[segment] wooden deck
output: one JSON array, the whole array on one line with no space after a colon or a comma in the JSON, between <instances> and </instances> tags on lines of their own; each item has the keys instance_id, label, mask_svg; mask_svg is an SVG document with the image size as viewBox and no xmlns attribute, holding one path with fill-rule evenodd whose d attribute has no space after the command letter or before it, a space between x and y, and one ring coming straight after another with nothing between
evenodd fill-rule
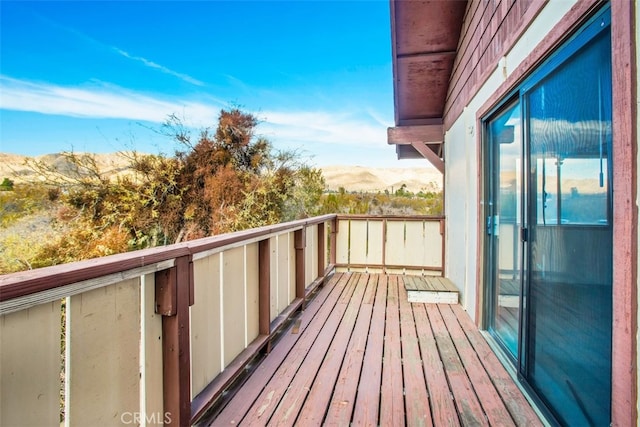
<instances>
[{"instance_id":1,"label":"wooden deck","mask_svg":"<svg viewBox=\"0 0 640 427\"><path fill-rule=\"evenodd\" d=\"M221 410L201 423L209 425L362 425L366 426L435 425L464 425L526 426L542 425L537 416L468 316L459 305L408 303L403 276L347 273L337 273L318 293L278 342Z\"/></svg>"}]
</instances>

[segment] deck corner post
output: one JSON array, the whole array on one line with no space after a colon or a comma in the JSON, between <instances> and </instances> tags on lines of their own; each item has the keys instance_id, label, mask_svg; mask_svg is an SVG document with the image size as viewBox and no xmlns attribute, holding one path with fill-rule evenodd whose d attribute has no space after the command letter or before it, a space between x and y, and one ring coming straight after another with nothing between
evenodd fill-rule
<instances>
[{"instance_id":1,"label":"deck corner post","mask_svg":"<svg viewBox=\"0 0 640 427\"><path fill-rule=\"evenodd\" d=\"M295 274L296 298L301 298L303 301L301 308L304 309L305 289L305 263L306 241L306 228L303 228L294 232L295 262Z\"/></svg>"},{"instance_id":2,"label":"deck corner post","mask_svg":"<svg viewBox=\"0 0 640 427\"><path fill-rule=\"evenodd\" d=\"M192 279L192 264L190 256L183 256L175 259L175 266L156 273L156 311L162 315L163 375L163 400L165 425L178 426L189 425L191 420L190 349L189 306L193 302Z\"/></svg>"}]
</instances>

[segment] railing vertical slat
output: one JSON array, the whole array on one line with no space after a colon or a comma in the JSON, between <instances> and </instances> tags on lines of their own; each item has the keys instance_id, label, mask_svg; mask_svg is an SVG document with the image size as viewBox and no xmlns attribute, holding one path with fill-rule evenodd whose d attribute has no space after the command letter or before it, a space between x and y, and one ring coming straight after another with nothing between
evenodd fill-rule
<instances>
[{"instance_id":1,"label":"railing vertical slat","mask_svg":"<svg viewBox=\"0 0 640 427\"><path fill-rule=\"evenodd\" d=\"M167 416L165 420L167 425L178 426L189 425L191 416L190 363L190 348L189 315L191 262L188 256L176 258L175 267L156 273L156 297L158 301L166 301L171 298L165 296L163 292L169 292L169 295L175 295L175 301L171 302L175 309L175 315L165 315L160 305L159 312L164 315L162 321L163 343L163 355L164 367L163 372L164 394L164 409Z\"/></svg>"}]
</instances>

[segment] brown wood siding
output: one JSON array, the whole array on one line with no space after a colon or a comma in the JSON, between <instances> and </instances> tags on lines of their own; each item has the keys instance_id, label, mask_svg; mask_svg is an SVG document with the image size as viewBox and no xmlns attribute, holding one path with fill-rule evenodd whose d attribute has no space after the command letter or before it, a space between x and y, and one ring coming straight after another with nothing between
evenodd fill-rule
<instances>
[{"instance_id":1,"label":"brown wood siding","mask_svg":"<svg viewBox=\"0 0 640 427\"><path fill-rule=\"evenodd\" d=\"M613 314L612 403L612 426L636 425L638 420L637 405L638 396L637 383L637 292L638 269L637 260L638 210L634 203L637 192L637 166L635 162L637 151L637 105L636 92L638 71L635 66L634 31L635 3L626 1L612 1L612 48L613 88L613 122L614 144L613 160L614 182L614 229L615 243L613 257ZM482 118L504 98L533 69L572 33L601 2L597 0L581 0L576 4L509 76L476 113L477 128L481 128ZM477 293L476 318L481 320L483 314L481 268L477 272ZM482 241L484 224L478 215L478 267L483 265ZM479 178L484 166L480 157L482 138L481 132L476 132ZM445 130L457 118L459 114L445 118ZM478 179L478 195L482 195L482 180ZM462 102L463 107L469 100ZM463 31L467 28L466 22Z\"/></svg>"},{"instance_id":2,"label":"brown wood siding","mask_svg":"<svg viewBox=\"0 0 640 427\"><path fill-rule=\"evenodd\" d=\"M470 100L498 65L500 58L507 53L546 4L546 0L472 0L467 8L467 12L461 33L457 56L450 81L447 99L444 110L444 120L446 130L454 123Z\"/></svg>"}]
</instances>

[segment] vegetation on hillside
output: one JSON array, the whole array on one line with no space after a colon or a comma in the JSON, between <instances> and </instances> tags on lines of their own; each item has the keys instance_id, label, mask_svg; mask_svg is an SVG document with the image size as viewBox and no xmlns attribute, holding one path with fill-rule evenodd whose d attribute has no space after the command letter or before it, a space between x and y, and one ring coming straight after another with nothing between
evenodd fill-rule
<instances>
[{"instance_id":1,"label":"vegetation on hillside","mask_svg":"<svg viewBox=\"0 0 640 427\"><path fill-rule=\"evenodd\" d=\"M413 194L402 187L393 193L350 193L342 188L337 192L325 193L325 182L321 171L304 163L295 152L275 151L268 141L254 135L258 121L253 115L233 109L221 111L215 132L205 129L194 137L176 116L170 116L162 130L178 144L179 149L173 156L149 155L133 152L121 153L129 162L128 173L117 175L101 170L94 156L87 154L63 153L64 161L54 165L30 158L27 164L37 177L34 182L16 184L9 177L0 184L0 273L4 273L85 259L153 246L161 245L327 213L390 214L439 214L442 207L441 193L433 192Z\"/></svg>"}]
</instances>

